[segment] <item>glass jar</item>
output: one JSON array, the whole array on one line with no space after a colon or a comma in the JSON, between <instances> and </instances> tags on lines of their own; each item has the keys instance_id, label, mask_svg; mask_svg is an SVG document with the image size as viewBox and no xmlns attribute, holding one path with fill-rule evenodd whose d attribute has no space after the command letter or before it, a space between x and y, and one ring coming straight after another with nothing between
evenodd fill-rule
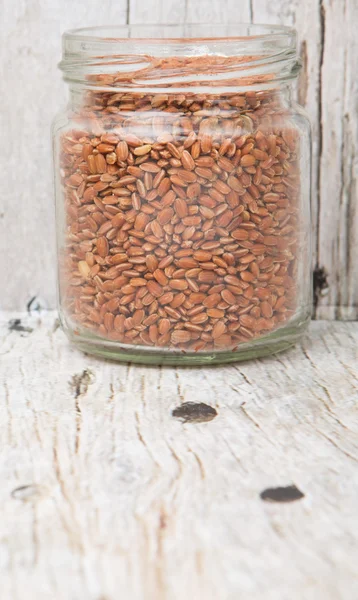
<instances>
[{"instance_id":1,"label":"glass jar","mask_svg":"<svg viewBox=\"0 0 358 600\"><path fill-rule=\"evenodd\" d=\"M71 90L67 110L54 120L54 146L58 237L60 320L68 337L84 351L118 360L160 364L208 364L230 362L273 353L289 347L301 337L309 322L311 305L310 194L310 126L302 109L292 100L292 84L299 70L294 29L282 27L242 25L186 26L131 26L81 29L64 33L61 67Z\"/></svg>"}]
</instances>

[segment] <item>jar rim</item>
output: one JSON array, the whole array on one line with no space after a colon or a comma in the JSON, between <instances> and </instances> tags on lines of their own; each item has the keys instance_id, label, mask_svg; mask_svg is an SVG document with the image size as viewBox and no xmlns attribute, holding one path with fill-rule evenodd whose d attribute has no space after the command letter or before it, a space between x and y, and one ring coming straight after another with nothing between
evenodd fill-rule
<instances>
[{"instance_id":1,"label":"jar rim","mask_svg":"<svg viewBox=\"0 0 358 600\"><path fill-rule=\"evenodd\" d=\"M100 42L123 42L127 40L135 41L146 40L164 42L183 42L189 40L193 43L205 40L230 40L235 41L248 40L256 38L265 38L268 42L274 37L285 37L289 45L296 42L296 31L293 27L274 24L254 24L242 22L232 22L230 23L162 23L158 24L152 23L129 24L101 26L93 26L70 29L64 32L63 39L71 40ZM216 35L208 33L215 28ZM153 31L162 34L153 36ZM183 32L178 36L177 31Z\"/></svg>"}]
</instances>

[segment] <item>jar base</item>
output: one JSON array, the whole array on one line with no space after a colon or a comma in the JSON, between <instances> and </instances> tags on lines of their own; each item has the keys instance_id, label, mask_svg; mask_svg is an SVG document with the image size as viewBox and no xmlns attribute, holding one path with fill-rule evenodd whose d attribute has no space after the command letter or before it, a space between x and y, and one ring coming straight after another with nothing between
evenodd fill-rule
<instances>
[{"instance_id":1,"label":"jar base","mask_svg":"<svg viewBox=\"0 0 358 600\"><path fill-rule=\"evenodd\" d=\"M260 338L241 344L234 350L223 350L208 352L189 352L129 345L101 338L89 332L76 329L76 333L61 319L62 328L71 342L79 349L85 353L110 360L120 362L153 365L182 366L207 366L237 362L263 357L285 351L300 341L307 329L310 321L310 314L304 317L296 318L274 332Z\"/></svg>"}]
</instances>

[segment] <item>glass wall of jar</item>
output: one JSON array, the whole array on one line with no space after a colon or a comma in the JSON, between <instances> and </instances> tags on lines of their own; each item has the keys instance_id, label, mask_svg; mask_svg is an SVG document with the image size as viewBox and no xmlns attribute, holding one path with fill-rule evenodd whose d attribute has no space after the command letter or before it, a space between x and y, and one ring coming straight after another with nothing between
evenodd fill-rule
<instances>
[{"instance_id":1,"label":"glass wall of jar","mask_svg":"<svg viewBox=\"0 0 358 600\"><path fill-rule=\"evenodd\" d=\"M215 26L215 38L211 26L132 26L76 30L64 34L62 69L71 91L67 109L54 120L55 179L58 228L59 297L61 324L71 340L84 351L126 361L171 364L211 364L255 357L285 349L299 339L309 323L311 303L310 208L310 126L303 112L292 99L292 84L299 70L294 29L281 27L242 25Z\"/></svg>"}]
</instances>

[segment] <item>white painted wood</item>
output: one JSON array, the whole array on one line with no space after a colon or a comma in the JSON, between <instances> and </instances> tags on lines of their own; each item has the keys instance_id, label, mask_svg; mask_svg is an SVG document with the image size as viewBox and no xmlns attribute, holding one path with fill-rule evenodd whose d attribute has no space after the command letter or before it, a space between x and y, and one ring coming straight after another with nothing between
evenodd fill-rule
<instances>
[{"instance_id":1,"label":"white painted wood","mask_svg":"<svg viewBox=\"0 0 358 600\"><path fill-rule=\"evenodd\" d=\"M0 298L0 308L24 309L28 301L34 296L38 296L44 306L54 307L56 299L55 288L56 270L54 232L54 198L52 178L52 157L50 129L53 118L66 104L67 90L57 65L61 57L61 35L65 30L79 26L126 22L127 0L76 1L68 0L19 0L12 1L0 0L0 95L1 99L0 128L2 142L0 146L0 162L3 174L0 196L0 277L5 289Z\"/></svg>"},{"instance_id":2,"label":"white painted wood","mask_svg":"<svg viewBox=\"0 0 358 600\"><path fill-rule=\"evenodd\" d=\"M214 23L228 23L233 20L237 22L250 22L250 0L240 0L239 3L234 0L191 0L148 0L144 2L140 0L130 0L130 8L129 19L131 24L144 23L203 23L207 24Z\"/></svg>"},{"instance_id":3,"label":"white painted wood","mask_svg":"<svg viewBox=\"0 0 358 600\"><path fill-rule=\"evenodd\" d=\"M0 323L0 581L1 597L10 600L158 600L258 600L347 600L358 596L358 507L358 419L357 404L358 324L315 322L303 345L277 357L217 368L185 369L127 366L93 359L70 347L57 325L55 313L20 315L2 313ZM175 407L186 401L204 402L216 408L218 416L208 423L182 423L170 415ZM262 489L294 483L306 496L290 504L265 503L259 498ZM21 325L33 332L9 331L9 318L21 317Z\"/></svg>"},{"instance_id":4,"label":"white painted wood","mask_svg":"<svg viewBox=\"0 0 358 600\"><path fill-rule=\"evenodd\" d=\"M221 23L240 22L249 23L251 19L250 8L250 0L240 0L239 2L236 0L212 0L209 2L206 0L198 0L194 1L188 2L187 9L187 22L191 22L195 23L199 22L216 23Z\"/></svg>"},{"instance_id":5,"label":"white painted wood","mask_svg":"<svg viewBox=\"0 0 358 600\"><path fill-rule=\"evenodd\" d=\"M358 227L357 210L358 85L357 80L358 43L357 39L358 7L356 0L162 0L96 0L92 2L61 0L15 0L11 2L0 0L1 21L0 36L0 89L2 101L0 128L4 142L0 146L0 160L5 172L0 197L0 278L7 283L0 301L0 308L22 309L32 296L39 296L41 305L53 307L55 303L55 261L53 200L49 127L53 116L63 104L67 92L56 67L60 55L60 34L66 29L82 25L131 22L138 23L247 21L290 24L297 27L304 64L299 91L300 101L307 107L313 126L313 220L315 235L315 264L327 271L329 288L319 299L317 315L321 318L358 318L358 267L355 259Z\"/></svg>"},{"instance_id":6,"label":"white painted wood","mask_svg":"<svg viewBox=\"0 0 358 600\"><path fill-rule=\"evenodd\" d=\"M320 232L318 240L319 261L326 269L329 275L330 290L324 298L318 314L326 318L358 318L358 275L357 254L358 232L358 214L357 210L358 196L357 178L358 174L358 83L357 79L358 67L358 41L357 37L358 7L356 0L346 0L338 3L322 0L322 22L324 26L324 41L321 79L322 83L322 124L331 124L323 128L320 179L320 205L319 218Z\"/></svg>"},{"instance_id":7,"label":"white painted wood","mask_svg":"<svg viewBox=\"0 0 358 600\"><path fill-rule=\"evenodd\" d=\"M146 2L139 0L130 0L130 23L218 23L234 21L235 22L250 22L250 0L216 0L146 0Z\"/></svg>"},{"instance_id":8,"label":"white painted wood","mask_svg":"<svg viewBox=\"0 0 358 600\"><path fill-rule=\"evenodd\" d=\"M185 17L186 5L185 0L146 0L146 3L141 0L130 0L129 22L132 24L151 23L158 23L162 24L175 23L185 23Z\"/></svg>"}]
</instances>

